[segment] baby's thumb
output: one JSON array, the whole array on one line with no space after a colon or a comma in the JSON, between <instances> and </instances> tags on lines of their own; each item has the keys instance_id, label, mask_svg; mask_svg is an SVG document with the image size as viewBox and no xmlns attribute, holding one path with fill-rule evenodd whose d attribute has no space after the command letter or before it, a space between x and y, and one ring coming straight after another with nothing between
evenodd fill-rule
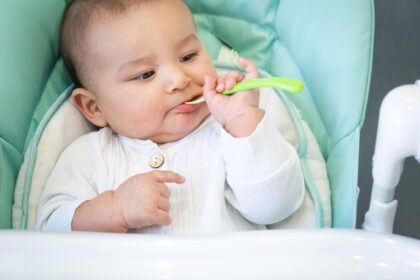
<instances>
[{"instance_id":1,"label":"baby's thumb","mask_svg":"<svg viewBox=\"0 0 420 280\"><path fill-rule=\"evenodd\" d=\"M203 95L206 101L211 100L217 93L215 89L215 81L212 77L208 76L205 76L204 81L203 91Z\"/></svg>"},{"instance_id":2,"label":"baby's thumb","mask_svg":"<svg viewBox=\"0 0 420 280\"><path fill-rule=\"evenodd\" d=\"M156 181L160 183L176 183L181 184L185 182L185 178L177 173L171 171L167 171L158 170L154 171L153 171L155 178Z\"/></svg>"}]
</instances>

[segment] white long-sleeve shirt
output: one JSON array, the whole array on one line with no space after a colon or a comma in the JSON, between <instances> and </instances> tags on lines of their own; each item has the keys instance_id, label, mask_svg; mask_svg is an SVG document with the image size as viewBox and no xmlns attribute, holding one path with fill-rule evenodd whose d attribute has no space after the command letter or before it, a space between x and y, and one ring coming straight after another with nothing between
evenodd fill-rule
<instances>
[{"instance_id":1,"label":"white long-sleeve shirt","mask_svg":"<svg viewBox=\"0 0 420 280\"><path fill-rule=\"evenodd\" d=\"M130 139L116 134L108 127L80 137L63 152L48 180L47 184L39 205L37 229L70 231L72 218L77 207L83 202L91 199L108 190L114 190L131 176L153 170L149 165L149 157L156 153L163 155L165 161L159 170L168 170L178 173L186 178L185 184L167 183L171 193L170 204L171 225L164 227L152 227L139 230L139 232L154 233L212 233L256 229L265 229L267 224L273 224L285 219L296 211L302 203L304 195L304 183L296 150L283 137L269 116L266 114L251 136L242 138L234 138L228 133L210 116L193 132L179 141L158 145L149 140Z\"/></svg>"}]
</instances>

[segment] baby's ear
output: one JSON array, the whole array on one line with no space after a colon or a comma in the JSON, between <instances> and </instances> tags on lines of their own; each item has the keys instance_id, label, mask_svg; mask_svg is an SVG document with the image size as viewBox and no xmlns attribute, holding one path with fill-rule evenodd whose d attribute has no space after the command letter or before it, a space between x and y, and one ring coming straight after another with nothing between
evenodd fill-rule
<instances>
[{"instance_id":1,"label":"baby's ear","mask_svg":"<svg viewBox=\"0 0 420 280\"><path fill-rule=\"evenodd\" d=\"M103 127L107 126L107 122L104 117L97 103L96 98L93 93L83 88L75 88L72 93L72 100L75 106L81 111L85 118L95 125L99 127Z\"/></svg>"}]
</instances>

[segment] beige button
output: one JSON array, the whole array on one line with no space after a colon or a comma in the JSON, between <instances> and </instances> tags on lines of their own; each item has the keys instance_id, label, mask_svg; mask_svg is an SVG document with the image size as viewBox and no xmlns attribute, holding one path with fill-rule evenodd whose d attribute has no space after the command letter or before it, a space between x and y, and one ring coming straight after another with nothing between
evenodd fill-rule
<instances>
[{"instance_id":1,"label":"beige button","mask_svg":"<svg viewBox=\"0 0 420 280\"><path fill-rule=\"evenodd\" d=\"M164 162L164 158L162 154L158 153L155 153L151 155L149 159L149 166L153 168L159 168Z\"/></svg>"}]
</instances>

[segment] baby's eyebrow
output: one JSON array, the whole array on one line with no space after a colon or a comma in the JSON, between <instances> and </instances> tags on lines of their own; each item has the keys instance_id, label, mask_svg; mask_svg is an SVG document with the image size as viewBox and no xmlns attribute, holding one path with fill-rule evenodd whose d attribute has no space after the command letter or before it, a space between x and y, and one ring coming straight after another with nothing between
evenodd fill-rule
<instances>
[{"instance_id":1,"label":"baby's eyebrow","mask_svg":"<svg viewBox=\"0 0 420 280\"><path fill-rule=\"evenodd\" d=\"M179 41L176 45L178 47L180 47L186 44L191 41L198 41L198 39L196 35L192 33L193 34L190 34L185 37Z\"/></svg>"},{"instance_id":2,"label":"baby's eyebrow","mask_svg":"<svg viewBox=\"0 0 420 280\"><path fill-rule=\"evenodd\" d=\"M126 68L131 65L136 64L140 64L144 61L148 60L150 58L147 56L143 56L145 57L141 57L134 60L131 60L125 63L120 66L119 71L121 71L125 68Z\"/></svg>"}]
</instances>

